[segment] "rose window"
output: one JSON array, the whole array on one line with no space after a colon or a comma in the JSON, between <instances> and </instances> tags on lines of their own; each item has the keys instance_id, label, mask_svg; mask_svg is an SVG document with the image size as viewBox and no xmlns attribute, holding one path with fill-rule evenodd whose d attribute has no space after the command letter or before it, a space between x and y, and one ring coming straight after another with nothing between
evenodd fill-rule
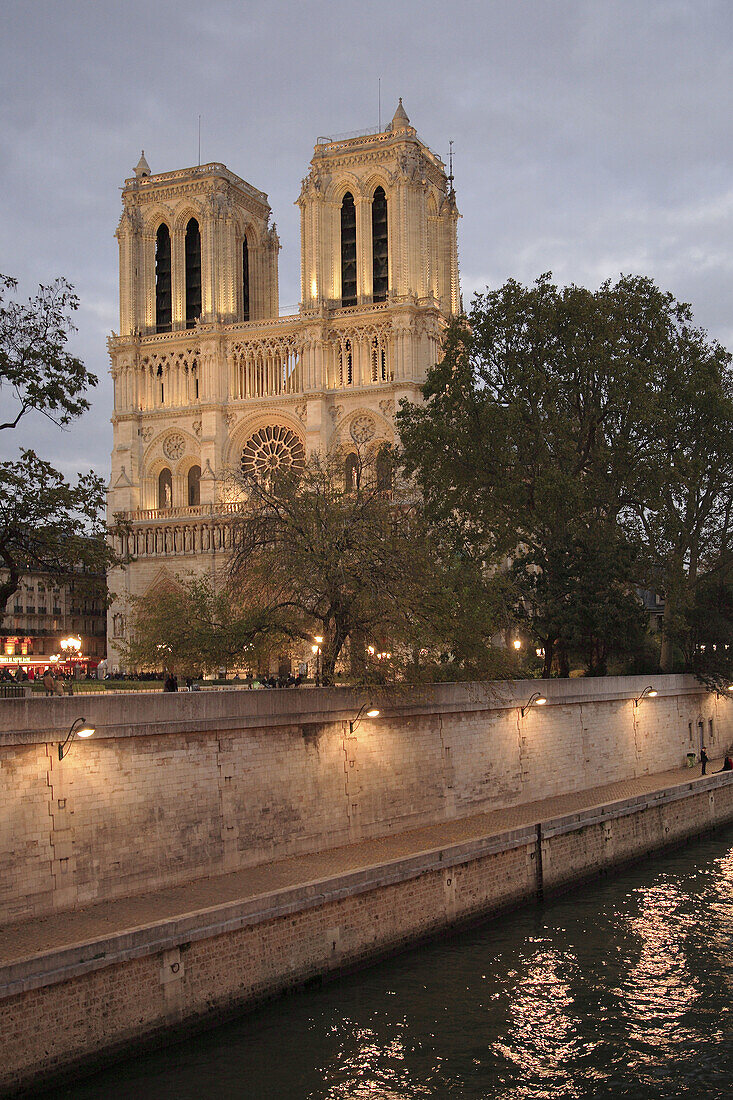
<instances>
[{"instance_id":1,"label":"rose window","mask_svg":"<svg viewBox=\"0 0 733 1100\"><path fill-rule=\"evenodd\" d=\"M372 417L366 414L362 414L353 420L350 429L350 433L354 441L358 444L362 444L367 442L375 435L375 425Z\"/></svg>"},{"instance_id":2,"label":"rose window","mask_svg":"<svg viewBox=\"0 0 733 1100\"><path fill-rule=\"evenodd\" d=\"M300 439L291 429L281 426L269 426L258 429L250 438L243 449L241 459L241 469L244 476L267 480L276 475L303 468L305 461L304 447Z\"/></svg>"},{"instance_id":3,"label":"rose window","mask_svg":"<svg viewBox=\"0 0 733 1100\"><path fill-rule=\"evenodd\" d=\"M184 454L185 444L183 436L175 432L167 437L163 445L164 454L171 460L177 460Z\"/></svg>"}]
</instances>

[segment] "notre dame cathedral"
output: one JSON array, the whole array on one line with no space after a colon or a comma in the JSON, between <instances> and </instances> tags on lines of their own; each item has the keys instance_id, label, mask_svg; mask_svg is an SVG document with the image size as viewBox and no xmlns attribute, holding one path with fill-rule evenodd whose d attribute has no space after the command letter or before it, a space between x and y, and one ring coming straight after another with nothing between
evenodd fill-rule
<instances>
[{"instance_id":1,"label":"notre dame cathedral","mask_svg":"<svg viewBox=\"0 0 733 1100\"><path fill-rule=\"evenodd\" d=\"M193 571L215 573L228 557L229 517L239 505L227 497L229 470L267 471L338 447L345 456L345 480L350 477L349 450L359 445L375 453L394 440L393 414L401 399L419 400L419 385L439 355L443 327L460 306L455 193L443 162L418 138L401 102L385 129L337 139L319 139L298 199L301 222L301 301L297 315L278 315L278 239L266 195L217 162L153 175L143 155L122 193L123 211L117 231L120 256L120 333L108 340L114 391L112 472L108 500L109 517L124 514L127 532L118 548L130 563L112 571L108 585L115 596L108 619L109 668L121 667L116 642L125 637L125 599L143 594L166 577Z\"/></svg>"}]
</instances>

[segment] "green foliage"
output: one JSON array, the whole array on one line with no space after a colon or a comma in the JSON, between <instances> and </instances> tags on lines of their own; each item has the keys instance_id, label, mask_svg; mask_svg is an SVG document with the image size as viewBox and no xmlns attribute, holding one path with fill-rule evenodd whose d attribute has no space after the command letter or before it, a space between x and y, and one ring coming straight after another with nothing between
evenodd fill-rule
<instances>
[{"instance_id":1,"label":"green foliage","mask_svg":"<svg viewBox=\"0 0 733 1100\"><path fill-rule=\"evenodd\" d=\"M714 575L706 578L696 586L693 602L686 615L686 626L681 641L685 648L686 665L712 690L728 693L733 681L733 578Z\"/></svg>"},{"instance_id":2,"label":"green foliage","mask_svg":"<svg viewBox=\"0 0 733 1100\"><path fill-rule=\"evenodd\" d=\"M690 309L660 291L650 279L627 277L594 293L579 287L557 288L545 274L529 289L513 281L475 298L468 320L454 322L447 334L444 359L427 375L424 406L402 404L398 417L404 470L418 481L430 520L472 542L495 568L511 566L516 612L545 651L545 673L569 674L570 654L581 655L589 673L604 673L610 656L639 649L644 625L633 587L654 586L666 596L670 621L682 616L701 571L707 576L730 557L732 440L730 355L691 323Z\"/></svg>"},{"instance_id":3,"label":"green foliage","mask_svg":"<svg viewBox=\"0 0 733 1100\"><path fill-rule=\"evenodd\" d=\"M128 667L143 670L165 668L180 674L192 676L215 672L222 667L256 667L267 659L271 648L282 640L282 635L265 611L243 607L227 583L215 584L207 577L178 577L172 583L159 586L144 596L132 598L128 609L129 641L121 646L121 652Z\"/></svg>"},{"instance_id":4,"label":"green foliage","mask_svg":"<svg viewBox=\"0 0 733 1100\"><path fill-rule=\"evenodd\" d=\"M354 488L346 488L344 472L345 454L333 453L327 456L314 455L301 472L268 479L241 479L237 486L248 502L247 512L236 529L232 574L243 603L274 619L293 636L308 640L322 635L322 670L325 683L332 680L337 661L347 641L351 642L352 669L357 678L383 675L368 659L368 645L396 654L404 649L418 650L435 642L448 611L448 598L438 565L437 549L431 543L419 503L402 492L398 498L381 488L375 461L358 454Z\"/></svg>"},{"instance_id":5,"label":"green foliage","mask_svg":"<svg viewBox=\"0 0 733 1100\"><path fill-rule=\"evenodd\" d=\"M104 573L111 556L105 540L103 518L105 488L102 479L91 472L79 476L74 484L69 484L61 474L31 451L23 450L17 462L0 462L0 562L6 571L0 580L0 608L4 608L9 597L17 589L21 573L25 570L46 571L59 577L79 571L96 574Z\"/></svg>"},{"instance_id":6,"label":"green foliage","mask_svg":"<svg viewBox=\"0 0 733 1100\"><path fill-rule=\"evenodd\" d=\"M13 417L0 425L0 429L14 428L28 411L36 410L61 425L66 425L90 407L85 395L87 388L97 386L97 378L87 370L79 359L68 352L66 342L69 334L75 330L69 315L79 307L78 299L71 286L61 277L48 286L40 286L38 294L25 304L6 299L7 291L15 290L17 281L0 274L0 397L6 410L13 401Z\"/></svg>"},{"instance_id":7,"label":"green foliage","mask_svg":"<svg viewBox=\"0 0 733 1100\"><path fill-rule=\"evenodd\" d=\"M21 450L18 460L0 464L0 617L10 596L17 590L23 570L43 570L59 576L80 572L103 573L113 557L105 540L103 518L105 501L103 480L92 473L80 474L73 485L31 450ZM72 287L63 279L39 288L39 293L25 304L6 299L7 292L15 290L17 281L0 275L0 393L4 410L11 409L10 417L0 424L0 430L15 428L26 414L34 409L63 427L90 407L84 392L98 381L66 347L67 336L74 330L69 315L79 307Z\"/></svg>"}]
</instances>

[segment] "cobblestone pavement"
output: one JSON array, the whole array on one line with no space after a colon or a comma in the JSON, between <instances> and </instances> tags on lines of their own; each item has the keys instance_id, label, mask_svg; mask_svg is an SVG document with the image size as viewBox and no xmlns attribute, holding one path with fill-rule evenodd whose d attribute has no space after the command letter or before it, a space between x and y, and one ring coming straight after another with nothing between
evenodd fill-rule
<instances>
[{"instance_id":1,"label":"cobblestone pavement","mask_svg":"<svg viewBox=\"0 0 733 1100\"><path fill-rule=\"evenodd\" d=\"M683 768L613 783L573 793L453 820L439 825L426 826L309 855L299 855L126 898L112 900L3 926L0 941L0 966L39 956L49 951L73 946L245 899L258 898L287 887L302 886L424 852L493 835L535 823L700 779L700 765L693 769ZM708 775L717 770L723 761L710 761Z\"/></svg>"}]
</instances>

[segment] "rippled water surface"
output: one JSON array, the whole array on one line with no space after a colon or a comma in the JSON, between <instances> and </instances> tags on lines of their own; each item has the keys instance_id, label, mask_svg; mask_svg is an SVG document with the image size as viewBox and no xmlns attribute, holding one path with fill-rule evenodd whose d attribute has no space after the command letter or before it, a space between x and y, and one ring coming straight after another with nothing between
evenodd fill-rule
<instances>
[{"instance_id":1,"label":"rippled water surface","mask_svg":"<svg viewBox=\"0 0 733 1100\"><path fill-rule=\"evenodd\" d=\"M258 1100L399 1100L423 1098L630 1098L731 1097L733 1088L733 829L587 887L538 909L527 909L317 989L291 996L238 1021L162 1052L134 1058L76 1087L53 1092L66 1100L128 1100L191 1100L242 1097Z\"/></svg>"}]
</instances>

